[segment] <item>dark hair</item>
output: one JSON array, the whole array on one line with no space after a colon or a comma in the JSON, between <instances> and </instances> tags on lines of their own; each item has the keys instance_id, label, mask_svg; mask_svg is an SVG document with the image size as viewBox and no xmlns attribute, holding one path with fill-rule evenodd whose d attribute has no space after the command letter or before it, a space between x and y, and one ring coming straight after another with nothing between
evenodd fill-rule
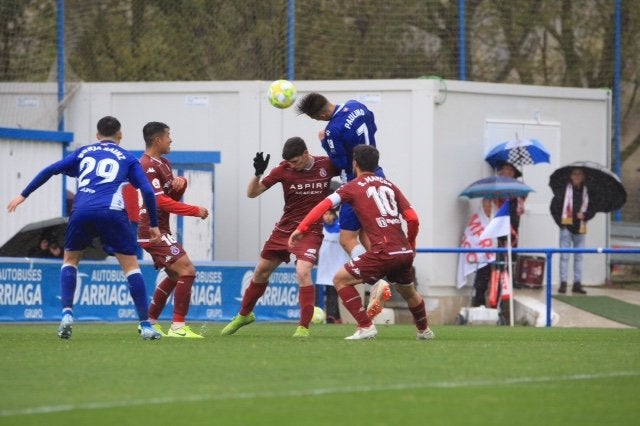
<instances>
[{"instance_id":1,"label":"dark hair","mask_svg":"<svg viewBox=\"0 0 640 426\"><path fill-rule=\"evenodd\" d=\"M373 172L377 169L379 160L379 151L374 147L370 145L356 145L353 150L353 159L361 170L367 172Z\"/></svg>"},{"instance_id":2,"label":"dark hair","mask_svg":"<svg viewBox=\"0 0 640 426\"><path fill-rule=\"evenodd\" d=\"M105 116L98 121L97 126L97 130L99 134L105 137L110 137L115 136L117 132L121 130L121 124L115 117L111 116Z\"/></svg>"},{"instance_id":3,"label":"dark hair","mask_svg":"<svg viewBox=\"0 0 640 426\"><path fill-rule=\"evenodd\" d=\"M296 109L298 114L305 114L314 119L316 115L321 112L328 103L328 101L326 97L318 93L313 92L303 97L297 104Z\"/></svg>"},{"instance_id":4,"label":"dark hair","mask_svg":"<svg viewBox=\"0 0 640 426\"><path fill-rule=\"evenodd\" d=\"M149 148L152 144L153 138L159 134L165 132L165 129L169 129L169 126L167 124L160 122L148 122L143 128L143 137L145 141L145 145Z\"/></svg>"},{"instance_id":5,"label":"dark hair","mask_svg":"<svg viewBox=\"0 0 640 426\"><path fill-rule=\"evenodd\" d=\"M282 153L282 157L286 162L295 157L303 155L307 149L306 143L302 138L298 137L291 137L285 142Z\"/></svg>"},{"instance_id":6,"label":"dark hair","mask_svg":"<svg viewBox=\"0 0 640 426\"><path fill-rule=\"evenodd\" d=\"M506 161L500 160L499 160L496 165L499 172L502 171L503 168L507 167L511 167L514 171L514 178L518 178L522 176L522 172L512 163Z\"/></svg>"}]
</instances>

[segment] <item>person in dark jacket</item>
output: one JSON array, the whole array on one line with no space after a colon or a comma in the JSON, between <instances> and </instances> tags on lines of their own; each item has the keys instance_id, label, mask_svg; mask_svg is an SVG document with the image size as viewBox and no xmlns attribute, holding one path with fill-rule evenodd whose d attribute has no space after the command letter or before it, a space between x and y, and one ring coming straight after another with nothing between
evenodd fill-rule
<instances>
[{"instance_id":1,"label":"person in dark jacket","mask_svg":"<svg viewBox=\"0 0 640 426\"><path fill-rule=\"evenodd\" d=\"M589 190L585 183L585 172L581 167L575 167L571 172L563 196L557 195L551 200L550 211L552 216L560 228L560 235L559 242L560 248L583 248L585 244L587 229L586 224L595 214L589 203ZM582 277L582 267L583 253L574 253L573 293L587 294L581 283ZM561 282L558 293L566 293L567 287L568 270L570 253L562 253L560 263L560 276Z\"/></svg>"}]
</instances>

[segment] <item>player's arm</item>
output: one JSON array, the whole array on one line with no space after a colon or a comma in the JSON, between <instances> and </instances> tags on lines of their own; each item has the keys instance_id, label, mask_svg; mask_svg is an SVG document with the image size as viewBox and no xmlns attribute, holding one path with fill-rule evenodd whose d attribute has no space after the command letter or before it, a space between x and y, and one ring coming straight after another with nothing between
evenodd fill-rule
<instances>
[{"instance_id":1,"label":"player's arm","mask_svg":"<svg viewBox=\"0 0 640 426\"><path fill-rule=\"evenodd\" d=\"M140 189L143 199L148 211L150 227L154 228L158 226L157 204L156 200L155 191L147 179L143 170L139 162L134 162L130 170L128 178L130 182L135 188Z\"/></svg>"},{"instance_id":2,"label":"player's arm","mask_svg":"<svg viewBox=\"0 0 640 426\"><path fill-rule=\"evenodd\" d=\"M323 200L310 210L289 238L289 246L293 247L296 241L300 239L305 232L307 232L311 225L319 221L325 212L331 208L336 207L341 201L340 195L335 192Z\"/></svg>"},{"instance_id":3,"label":"player's arm","mask_svg":"<svg viewBox=\"0 0 640 426\"><path fill-rule=\"evenodd\" d=\"M61 173L68 169L69 165L72 161L72 156L70 155L64 159L54 163L46 167L39 172L18 196L14 197L9 203L7 207L8 212L13 212L21 203L25 201L27 197L45 183L53 176Z\"/></svg>"},{"instance_id":4,"label":"player's arm","mask_svg":"<svg viewBox=\"0 0 640 426\"><path fill-rule=\"evenodd\" d=\"M401 212L403 217L407 223L407 237L411 245L414 250L416 249L416 240L419 229L419 219L417 213L413 208L410 207Z\"/></svg>"},{"instance_id":5,"label":"player's arm","mask_svg":"<svg viewBox=\"0 0 640 426\"><path fill-rule=\"evenodd\" d=\"M259 176L253 176L250 181L247 188L247 196L250 198L255 198L260 195L268 189L268 187L262 183Z\"/></svg>"},{"instance_id":6,"label":"player's arm","mask_svg":"<svg viewBox=\"0 0 640 426\"><path fill-rule=\"evenodd\" d=\"M332 128L330 130L330 136L324 139L325 149L332 163L341 170L346 170L350 169L350 166L346 150L347 148L345 145L344 136L339 128ZM330 149L326 149L327 146Z\"/></svg>"},{"instance_id":7,"label":"player's arm","mask_svg":"<svg viewBox=\"0 0 640 426\"><path fill-rule=\"evenodd\" d=\"M158 194L156 197L158 208L164 212L173 213L182 216L191 216L205 218L208 216L208 210L205 208L191 205L177 201L164 194Z\"/></svg>"},{"instance_id":8,"label":"player's arm","mask_svg":"<svg viewBox=\"0 0 640 426\"><path fill-rule=\"evenodd\" d=\"M254 177L252 177L248 185L247 190L247 196L250 198L254 198L266 191L269 187L261 182L261 177L265 172L269 162L270 158L270 153L265 158L262 152L257 152L253 160L253 166L255 170Z\"/></svg>"},{"instance_id":9,"label":"player's arm","mask_svg":"<svg viewBox=\"0 0 640 426\"><path fill-rule=\"evenodd\" d=\"M179 201L183 196L186 191L187 187L187 179L181 176L179 176L175 178L171 181L170 189L171 187L170 193L166 194L176 201Z\"/></svg>"}]
</instances>

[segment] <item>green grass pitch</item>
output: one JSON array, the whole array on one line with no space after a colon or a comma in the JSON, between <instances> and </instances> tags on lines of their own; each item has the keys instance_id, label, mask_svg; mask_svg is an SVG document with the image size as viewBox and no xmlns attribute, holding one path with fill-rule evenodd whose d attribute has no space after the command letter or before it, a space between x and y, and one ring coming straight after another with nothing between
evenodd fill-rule
<instances>
[{"instance_id":1,"label":"green grass pitch","mask_svg":"<svg viewBox=\"0 0 640 426\"><path fill-rule=\"evenodd\" d=\"M343 341L355 328L350 325L313 325L311 338L302 341L291 337L296 324L256 322L232 336L220 336L221 322L204 325L205 340L162 339L158 341L143 341L137 336L135 324L75 323L73 338L67 342L56 338L57 324L0 324L0 425L429 425L632 425L640 419L640 329L599 329L447 326L435 327L435 341L416 341L414 327L406 325L380 326L376 341Z\"/></svg>"}]
</instances>

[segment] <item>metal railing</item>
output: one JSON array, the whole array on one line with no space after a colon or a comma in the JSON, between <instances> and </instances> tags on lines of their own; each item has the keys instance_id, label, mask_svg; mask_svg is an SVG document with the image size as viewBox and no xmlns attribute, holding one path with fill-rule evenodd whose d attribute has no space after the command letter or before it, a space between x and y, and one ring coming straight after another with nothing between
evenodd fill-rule
<instances>
[{"instance_id":1,"label":"metal railing","mask_svg":"<svg viewBox=\"0 0 640 426\"><path fill-rule=\"evenodd\" d=\"M640 249L623 249L601 248L512 248L510 253L540 253L545 255L546 259L546 283L545 287L546 295L546 327L551 327L552 297L552 256L556 253L573 253L596 254L640 254ZM416 253L508 253L509 248L417 248Z\"/></svg>"}]
</instances>

